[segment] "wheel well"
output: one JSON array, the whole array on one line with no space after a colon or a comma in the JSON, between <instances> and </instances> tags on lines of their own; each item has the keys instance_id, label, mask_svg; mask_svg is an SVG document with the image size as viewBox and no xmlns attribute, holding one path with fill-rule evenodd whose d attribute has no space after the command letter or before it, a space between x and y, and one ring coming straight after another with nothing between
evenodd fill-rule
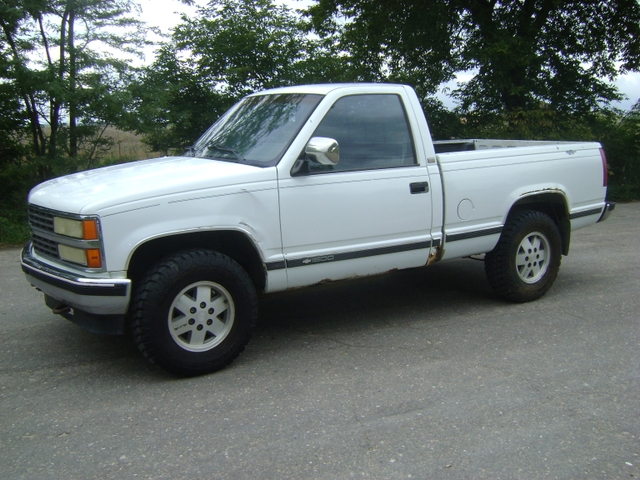
<instances>
[{"instance_id":1,"label":"wheel well","mask_svg":"<svg viewBox=\"0 0 640 480\"><path fill-rule=\"evenodd\" d=\"M204 232L188 233L157 238L138 246L130 260L128 270L128 275L135 284L145 273L150 267L163 257L169 254L183 250L197 248L204 248L213 250L223 254L235 260L250 276L257 290L264 290L266 283L266 275L262 260L257 250L251 240L241 232L229 231Z\"/></svg>"},{"instance_id":2,"label":"wheel well","mask_svg":"<svg viewBox=\"0 0 640 480\"><path fill-rule=\"evenodd\" d=\"M546 214L555 222L560 232L562 243L562 255L568 255L569 251L571 231L571 225L566 200L563 194L559 193L541 193L520 198L511 208L508 215L507 220L516 212L524 210L535 210Z\"/></svg>"}]
</instances>

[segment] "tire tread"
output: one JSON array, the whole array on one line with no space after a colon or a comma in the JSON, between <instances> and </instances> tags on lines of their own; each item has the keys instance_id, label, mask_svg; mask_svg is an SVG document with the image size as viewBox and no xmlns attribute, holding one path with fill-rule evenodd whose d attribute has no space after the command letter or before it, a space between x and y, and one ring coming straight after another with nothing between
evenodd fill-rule
<instances>
[{"instance_id":1,"label":"tire tread","mask_svg":"<svg viewBox=\"0 0 640 480\"><path fill-rule=\"evenodd\" d=\"M248 275L233 259L217 252L205 249L193 249L170 255L161 260L143 276L135 293L130 306L131 329L135 343L140 351L148 361L173 374L189 377L217 371L232 363L245 348L251 337L251 333L257 322L258 310L255 288ZM166 294L166 287L186 272L208 268L217 268L231 273L249 294L248 316L249 324L220 357L202 364L191 364L167 358L159 344L156 333L157 325L154 320L159 313L157 305Z\"/></svg>"},{"instance_id":2,"label":"tire tread","mask_svg":"<svg viewBox=\"0 0 640 480\"><path fill-rule=\"evenodd\" d=\"M495 248L485 256L485 272L489 283L493 290L501 297L509 301L520 303L536 300L545 294L553 284L557 276L561 261L561 243L559 231L554 221L547 214L534 210L523 210L513 214L509 219ZM519 238L533 230L544 230L550 244L551 251L548 270L542 279L534 284L528 285L518 279L513 264L514 250L519 242Z\"/></svg>"}]
</instances>

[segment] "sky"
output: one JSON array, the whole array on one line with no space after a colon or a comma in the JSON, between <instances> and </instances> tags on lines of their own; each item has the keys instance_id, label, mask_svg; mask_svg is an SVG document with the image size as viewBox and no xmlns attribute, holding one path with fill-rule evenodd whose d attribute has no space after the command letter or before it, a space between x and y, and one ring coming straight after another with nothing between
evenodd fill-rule
<instances>
[{"instance_id":1,"label":"sky","mask_svg":"<svg viewBox=\"0 0 640 480\"><path fill-rule=\"evenodd\" d=\"M188 7L176 0L138 0L143 10L143 18L149 25L158 27L167 34L179 22L181 13L192 15L196 12L197 5L206 5L207 0L195 0L196 6ZM616 102L613 106L626 110L630 109L640 97L640 71L621 76L614 82L622 93L629 98L621 102ZM278 0L278 3L284 4L292 8L304 8L313 3L313 0ZM443 92L437 95L448 108L455 107L455 102ZM145 53L146 61L150 63L154 56L154 48ZM455 79L442 87L452 89L456 87ZM458 78L459 82L470 79L470 74L462 74Z\"/></svg>"}]
</instances>

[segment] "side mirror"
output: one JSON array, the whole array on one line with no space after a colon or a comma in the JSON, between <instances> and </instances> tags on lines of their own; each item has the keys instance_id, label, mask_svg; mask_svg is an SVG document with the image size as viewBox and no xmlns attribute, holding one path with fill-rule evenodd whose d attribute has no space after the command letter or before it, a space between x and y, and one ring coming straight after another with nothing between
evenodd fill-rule
<instances>
[{"instance_id":1,"label":"side mirror","mask_svg":"<svg viewBox=\"0 0 640 480\"><path fill-rule=\"evenodd\" d=\"M312 160L323 165L334 165L338 163L339 159L339 144L335 139L324 137L312 137L305 147L305 154Z\"/></svg>"}]
</instances>

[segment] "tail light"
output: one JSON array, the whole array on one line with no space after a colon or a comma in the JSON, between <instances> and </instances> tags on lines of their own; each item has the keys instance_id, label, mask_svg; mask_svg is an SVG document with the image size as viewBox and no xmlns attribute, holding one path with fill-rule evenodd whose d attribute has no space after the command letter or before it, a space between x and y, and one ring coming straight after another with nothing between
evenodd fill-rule
<instances>
[{"instance_id":1,"label":"tail light","mask_svg":"<svg viewBox=\"0 0 640 480\"><path fill-rule=\"evenodd\" d=\"M604 151L604 149L600 148L600 153L602 161L603 171L603 187L607 187L608 185L608 167L606 155Z\"/></svg>"}]
</instances>

